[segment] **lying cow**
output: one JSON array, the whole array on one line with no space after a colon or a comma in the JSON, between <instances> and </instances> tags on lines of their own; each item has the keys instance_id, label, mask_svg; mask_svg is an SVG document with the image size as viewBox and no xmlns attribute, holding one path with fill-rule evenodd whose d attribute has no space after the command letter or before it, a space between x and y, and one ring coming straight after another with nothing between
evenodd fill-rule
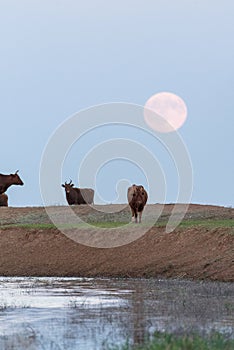
<instances>
[{"instance_id":1,"label":"lying cow","mask_svg":"<svg viewBox=\"0 0 234 350\"><path fill-rule=\"evenodd\" d=\"M8 207L8 197L5 193L1 193L3 194L0 194L0 207L3 206Z\"/></svg>"},{"instance_id":2,"label":"lying cow","mask_svg":"<svg viewBox=\"0 0 234 350\"><path fill-rule=\"evenodd\" d=\"M0 194L2 194L12 185L20 185L22 186L24 184L22 180L21 179L18 174L18 169L15 173L15 174L6 175L2 174L0 174Z\"/></svg>"},{"instance_id":3,"label":"lying cow","mask_svg":"<svg viewBox=\"0 0 234 350\"><path fill-rule=\"evenodd\" d=\"M84 189L79 188L75 188L71 180L70 183L67 184L67 183L61 185L65 188L66 196L66 198L69 205L92 204L93 204L94 200L94 190L89 188L82 188Z\"/></svg>"},{"instance_id":4,"label":"lying cow","mask_svg":"<svg viewBox=\"0 0 234 350\"><path fill-rule=\"evenodd\" d=\"M127 198L128 196L128 202L131 209L132 217L132 222L138 223L137 222L138 216L139 214L139 223L141 223L141 219L143 210L148 198L148 195L146 191L142 185L137 186L135 184L128 188Z\"/></svg>"}]
</instances>

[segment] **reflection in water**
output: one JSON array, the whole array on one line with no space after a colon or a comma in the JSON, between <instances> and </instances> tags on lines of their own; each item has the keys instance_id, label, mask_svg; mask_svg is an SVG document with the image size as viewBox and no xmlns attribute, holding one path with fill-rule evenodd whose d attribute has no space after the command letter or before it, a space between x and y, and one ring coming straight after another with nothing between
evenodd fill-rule
<instances>
[{"instance_id":1,"label":"reflection in water","mask_svg":"<svg viewBox=\"0 0 234 350\"><path fill-rule=\"evenodd\" d=\"M234 322L233 309L234 286L230 283L196 282L181 280L111 279L55 278L2 278L0 280L0 349L96 349L107 349L110 345L124 344L128 339L130 343L139 344L147 337L158 331L180 334L195 332L206 334L216 330L234 338Z\"/></svg>"}]
</instances>

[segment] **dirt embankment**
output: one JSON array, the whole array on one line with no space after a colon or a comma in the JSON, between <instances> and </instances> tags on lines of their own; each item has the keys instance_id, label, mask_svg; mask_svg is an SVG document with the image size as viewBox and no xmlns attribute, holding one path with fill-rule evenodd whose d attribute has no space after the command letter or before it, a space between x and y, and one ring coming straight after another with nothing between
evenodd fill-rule
<instances>
[{"instance_id":1,"label":"dirt embankment","mask_svg":"<svg viewBox=\"0 0 234 350\"><path fill-rule=\"evenodd\" d=\"M180 277L226 281L234 281L234 231L232 223L234 216L234 209L208 206L191 205L186 215L184 224L171 233L166 233L164 224L151 227L147 233L135 241L126 245L114 248L94 248L79 244L68 238L57 229L49 226L41 227L35 225L38 220L41 225L46 219L44 208L0 208L0 275L9 276L102 276L125 277ZM161 215L163 222L170 214L172 206L167 205ZM91 208L78 208L82 215L93 213ZM120 215L129 215L128 209ZM29 222L29 227L25 226Z\"/></svg>"}]
</instances>

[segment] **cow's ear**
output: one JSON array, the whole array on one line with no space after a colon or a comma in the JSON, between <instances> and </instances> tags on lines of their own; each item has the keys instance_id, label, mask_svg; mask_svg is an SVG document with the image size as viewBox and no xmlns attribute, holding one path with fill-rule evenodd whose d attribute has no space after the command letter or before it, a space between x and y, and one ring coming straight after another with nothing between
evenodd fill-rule
<instances>
[{"instance_id":1,"label":"cow's ear","mask_svg":"<svg viewBox=\"0 0 234 350\"><path fill-rule=\"evenodd\" d=\"M65 187L65 185L63 184L60 186Z\"/></svg>"},{"instance_id":2,"label":"cow's ear","mask_svg":"<svg viewBox=\"0 0 234 350\"><path fill-rule=\"evenodd\" d=\"M74 184L71 184L71 187L74 187Z\"/></svg>"}]
</instances>

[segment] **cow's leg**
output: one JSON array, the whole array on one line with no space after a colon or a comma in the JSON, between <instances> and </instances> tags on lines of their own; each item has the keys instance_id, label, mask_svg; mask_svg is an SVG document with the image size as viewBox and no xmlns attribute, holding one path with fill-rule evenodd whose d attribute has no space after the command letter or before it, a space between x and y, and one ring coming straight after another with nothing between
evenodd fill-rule
<instances>
[{"instance_id":1,"label":"cow's leg","mask_svg":"<svg viewBox=\"0 0 234 350\"><path fill-rule=\"evenodd\" d=\"M137 223L137 219L138 215L137 210L135 210L135 223Z\"/></svg>"},{"instance_id":2,"label":"cow's leg","mask_svg":"<svg viewBox=\"0 0 234 350\"><path fill-rule=\"evenodd\" d=\"M131 208L132 222L135 222L135 215L134 210L135 209Z\"/></svg>"},{"instance_id":3,"label":"cow's leg","mask_svg":"<svg viewBox=\"0 0 234 350\"><path fill-rule=\"evenodd\" d=\"M142 210L140 213L139 211L139 223L141 223L142 214Z\"/></svg>"}]
</instances>

